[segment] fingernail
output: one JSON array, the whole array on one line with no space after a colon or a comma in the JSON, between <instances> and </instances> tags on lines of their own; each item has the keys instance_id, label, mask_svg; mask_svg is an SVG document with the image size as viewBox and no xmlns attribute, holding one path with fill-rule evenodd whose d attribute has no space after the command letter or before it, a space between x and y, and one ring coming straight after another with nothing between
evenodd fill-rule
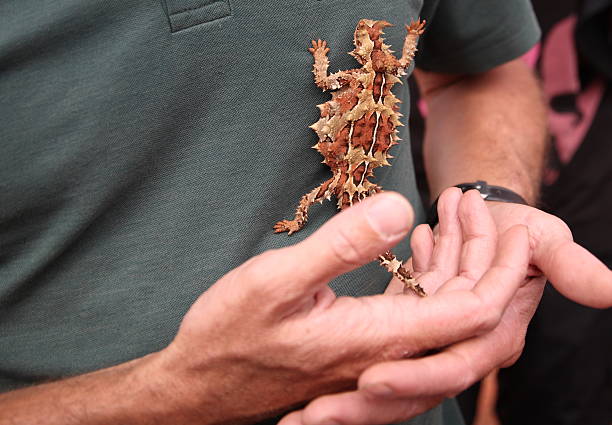
<instances>
[{"instance_id":1,"label":"fingernail","mask_svg":"<svg viewBox=\"0 0 612 425\"><path fill-rule=\"evenodd\" d=\"M366 214L369 223L374 230L382 237L388 240L395 239L407 233L412 222L413 215L411 206L404 198L397 194L383 194L375 196L372 203L368 207Z\"/></svg>"},{"instance_id":2,"label":"fingernail","mask_svg":"<svg viewBox=\"0 0 612 425\"><path fill-rule=\"evenodd\" d=\"M386 397L384 398L390 397L394 395L394 391L390 387L386 385L381 383L371 384L363 388L363 390L375 396L380 397Z\"/></svg>"}]
</instances>

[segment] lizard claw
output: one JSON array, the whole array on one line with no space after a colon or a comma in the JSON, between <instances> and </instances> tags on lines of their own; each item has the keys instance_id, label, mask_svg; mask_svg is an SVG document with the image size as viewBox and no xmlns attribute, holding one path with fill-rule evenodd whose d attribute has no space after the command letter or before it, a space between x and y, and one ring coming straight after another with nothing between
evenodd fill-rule
<instances>
[{"instance_id":1,"label":"lizard claw","mask_svg":"<svg viewBox=\"0 0 612 425\"><path fill-rule=\"evenodd\" d=\"M417 21L411 21L410 25L406 25L406 30L410 33L416 35L420 35L418 36L423 35L426 22L425 20L421 21L420 19L417 19Z\"/></svg>"},{"instance_id":2,"label":"lizard claw","mask_svg":"<svg viewBox=\"0 0 612 425\"><path fill-rule=\"evenodd\" d=\"M317 41L313 40L312 41L312 47L308 49L312 54L314 54L318 51L322 50L323 54L327 54L330 50L327 46L327 45L326 41L318 39Z\"/></svg>"},{"instance_id":3,"label":"lizard claw","mask_svg":"<svg viewBox=\"0 0 612 425\"><path fill-rule=\"evenodd\" d=\"M301 226L294 220L283 220L276 223L273 228L274 228L275 233L279 233L286 232L290 235L295 232L296 232L301 229Z\"/></svg>"}]
</instances>

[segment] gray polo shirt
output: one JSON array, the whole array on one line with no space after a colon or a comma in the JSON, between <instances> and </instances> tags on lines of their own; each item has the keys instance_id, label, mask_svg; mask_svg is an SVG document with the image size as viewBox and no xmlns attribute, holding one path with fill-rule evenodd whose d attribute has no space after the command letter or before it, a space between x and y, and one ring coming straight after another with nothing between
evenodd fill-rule
<instances>
[{"instance_id":1,"label":"gray polo shirt","mask_svg":"<svg viewBox=\"0 0 612 425\"><path fill-rule=\"evenodd\" d=\"M11 0L0 2L0 391L111 366L163 348L171 341L185 312L196 298L226 272L263 250L292 244L308 236L336 212L333 201L312 208L307 228L292 236L272 234L273 223L291 216L301 195L331 176L318 153L311 148L317 136L307 127L318 119L317 105L330 98L312 83L312 57L306 50L312 38L328 40L332 72L357 66L350 55L354 28L360 18L383 19L396 25L386 31L386 40L399 52L405 32L403 25L420 16L429 21L416 66L443 72L479 72L516 57L536 43L539 32L528 1L423 0L107 0ZM386 189L401 192L414 203L418 222L423 220L411 161L408 127L401 127L403 143L394 148L393 166L377 169L376 182ZM391 276L372 263L331 283L339 295L362 295L382 292ZM441 423L446 412L439 408L419 418L417 423ZM409 116L407 84L393 90L403 101L401 113ZM407 241L395 250L403 259L409 256Z\"/></svg>"}]
</instances>

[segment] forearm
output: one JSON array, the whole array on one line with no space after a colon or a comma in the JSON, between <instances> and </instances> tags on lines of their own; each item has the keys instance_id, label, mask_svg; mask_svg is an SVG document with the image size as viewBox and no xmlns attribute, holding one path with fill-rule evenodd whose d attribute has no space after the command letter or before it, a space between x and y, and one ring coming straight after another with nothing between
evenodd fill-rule
<instances>
[{"instance_id":1,"label":"forearm","mask_svg":"<svg viewBox=\"0 0 612 425\"><path fill-rule=\"evenodd\" d=\"M446 85L437 73L434 84L430 73L417 72L417 77L427 103L429 113L424 148L424 159L432 197L436 197L444 188L460 183L485 179L489 184L504 186L519 193L531 203L536 201L546 147L546 119L545 108L537 81L531 71L518 59L481 75L464 77L459 79L449 76Z\"/></svg>"},{"instance_id":2,"label":"forearm","mask_svg":"<svg viewBox=\"0 0 612 425\"><path fill-rule=\"evenodd\" d=\"M171 413L171 400L161 399L154 389L162 377L158 374L150 373L153 360L151 355L118 366L79 376L6 393L0 395L0 425L34 425L38 424L53 425L70 425L74 424L87 425L114 423L128 425L134 424L175 423L162 421Z\"/></svg>"}]
</instances>

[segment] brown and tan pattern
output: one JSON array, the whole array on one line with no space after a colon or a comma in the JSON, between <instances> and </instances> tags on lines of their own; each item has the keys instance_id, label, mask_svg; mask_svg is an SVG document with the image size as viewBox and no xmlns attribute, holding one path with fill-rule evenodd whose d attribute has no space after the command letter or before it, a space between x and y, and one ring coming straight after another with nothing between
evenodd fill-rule
<instances>
[{"instance_id":1,"label":"brown and tan pattern","mask_svg":"<svg viewBox=\"0 0 612 425\"><path fill-rule=\"evenodd\" d=\"M320 138L314 147L324 156L323 162L331 168L333 176L302 197L293 220L281 220L274 227L275 232L287 232L291 234L301 229L308 219L308 209L314 203L336 196L338 208L343 209L371 195L382 191L381 187L371 181L374 168L389 165L389 149L399 142L397 127L402 125L398 105L399 101L391 91L392 87L401 80L414 57L419 36L423 33L425 22L418 20L405 27L408 32L404 42L401 59L397 59L382 37L384 28L392 25L387 22L363 19L358 23L354 35L355 49L349 53L360 63L361 67L328 75L329 61L327 57L329 50L325 41L312 41L312 47L308 49L314 56L314 82L324 91L331 90L332 99L318 106L322 117L311 127ZM422 296L426 294L391 251L379 256L379 262L412 290Z\"/></svg>"}]
</instances>

